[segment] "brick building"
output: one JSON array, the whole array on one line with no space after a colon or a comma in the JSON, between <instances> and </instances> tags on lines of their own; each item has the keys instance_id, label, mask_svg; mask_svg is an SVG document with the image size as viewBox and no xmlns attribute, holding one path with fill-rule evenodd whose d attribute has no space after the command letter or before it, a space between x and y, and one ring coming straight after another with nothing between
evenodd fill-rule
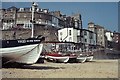
<instances>
[{"instance_id":1,"label":"brick building","mask_svg":"<svg viewBox=\"0 0 120 80\"><path fill-rule=\"evenodd\" d=\"M96 40L98 41L96 41L98 46L105 47L106 46L105 41L105 31L104 27L100 26L101 25L96 25L92 22L88 23L88 30L95 32L97 35L96 39L97 38Z\"/></svg>"},{"instance_id":2,"label":"brick building","mask_svg":"<svg viewBox=\"0 0 120 80\"><path fill-rule=\"evenodd\" d=\"M14 6L7 9L0 9L1 14L1 18L0 25L1 23L0 29L2 30L6 30L6 31L14 28L18 28L18 30L22 28L27 29L31 29L33 24L34 26L34 36L36 36L41 35L46 36L48 41L50 40L54 41L53 40L57 41L59 39L55 38L57 37L57 30L65 27L75 27L75 22L76 20L74 19L78 19L79 23L76 27L80 27L78 26L82 23L79 21L83 21L81 19L80 13L78 17L79 18L76 18L72 16L67 16L60 13L62 12L58 11L51 11L51 12L47 9L43 9L38 7L38 6L39 5L35 6L34 17L34 22L35 23L31 22L32 18L32 7L22 8L18 8L14 7ZM32 36L28 36L26 37L30 37ZM29 34L31 34L30 32Z\"/></svg>"}]
</instances>

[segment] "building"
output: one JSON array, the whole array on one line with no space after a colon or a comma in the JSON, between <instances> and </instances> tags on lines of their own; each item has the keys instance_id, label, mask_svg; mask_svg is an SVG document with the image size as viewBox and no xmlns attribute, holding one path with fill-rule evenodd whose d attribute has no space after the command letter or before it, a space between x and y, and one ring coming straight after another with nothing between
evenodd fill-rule
<instances>
[{"instance_id":1,"label":"building","mask_svg":"<svg viewBox=\"0 0 120 80\"><path fill-rule=\"evenodd\" d=\"M105 31L106 41L106 48L113 48L113 32L107 30Z\"/></svg>"},{"instance_id":2,"label":"building","mask_svg":"<svg viewBox=\"0 0 120 80\"><path fill-rule=\"evenodd\" d=\"M105 31L104 27L100 26L101 25L96 25L97 38L97 44L103 47L105 47Z\"/></svg>"},{"instance_id":3,"label":"building","mask_svg":"<svg viewBox=\"0 0 120 80\"><path fill-rule=\"evenodd\" d=\"M53 14L52 19L52 26L60 28L59 23L58 25L59 19L55 16Z\"/></svg>"},{"instance_id":4,"label":"building","mask_svg":"<svg viewBox=\"0 0 120 80\"><path fill-rule=\"evenodd\" d=\"M81 14L73 14L72 16L74 19L74 28L82 29L82 19Z\"/></svg>"},{"instance_id":5,"label":"building","mask_svg":"<svg viewBox=\"0 0 120 80\"><path fill-rule=\"evenodd\" d=\"M96 25L92 22L91 22L89 23L88 24L88 30L92 31L97 34L97 38L96 36L97 40L97 45L103 47L105 47L106 43L105 45L105 31L104 27L100 26L101 25Z\"/></svg>"},{"instance_id":6,"label":"building","mask_svg":"<svg viewBox=\"0 0 120 80\"><path fill-rule=\"evenodd\" d=\"M64 28L59 30L58 31L58 40L61 42L73 42L77 43L78 42L77 37L78 33L77 29L71 28Z\"/></svg>"},{"instance_id":7,"label":"building","mask_svg":"<svg viewBox=\"0 0 120 80\"><path fill-rule=\"evenodd\" d=\"M91 31L86 29L82 29L83 39L82 41L83 45L83 49L86 51L88 51L96 48L96 33L95 33Z\"/></svg>"},{"instance_id":8,"label":"building","mask_svg":"<svg viewBox=\"0 0 120 80\"><path fill-rule=\"evenodd\" d=\"M86 29L82 29L68 28L65 28L58 30L58 40L61 42L72 42L76 44L74 45L78 48L81 48L81 50L89 51L90 50L95 49L96 43L96 33L95 33L91 31Z\"/></svg>"},{"instance_id":9,"label":"building","mask_svg":"<svg viewBox=\"0 0 120 80\"><path fill-rule=\"evenodd\" d=\"M0 27L1 30L7 30L15 28L18 29L24 28L25 29L31 29L33 25L34 27L34 31L33 29L34 34L33 36L36 36L41 35L45 36L47 41L54 41L52 40L58 41L57 34L58 36L57 31L58 29L70 27L70 28L74 27L72 28L81 28L82 26L82 24L81 15L79 14L72 16L67 16L60 13L62 12L58 11L51 11L50 13L49 9L45 9L39 8L40 7L36 4L38 3L33 3L31 7L19 8L14 7L14 6L7 9L0 9L1 15L0 13L1 18L0 23L1 26ZM32 14L34 15L34 19L32 19ZM34 12L32 12L33 10L32 10L34 6ZM27 38L32 36L25 36L27 37ZM32 32L31 35L33 34Z\"/></svg>"},{"instance_id":10,"label":"building","mask_svg":"<svg viewBox=\"0 0 120 80\"><path fill-rule=\"evenodd\" d=\"M17 10L17 8L13 6L7 9L1 9L0 11L2 15L3 16L1 21L2 25L1 27L0 25L1 29L9 29L15 26L16 22Z\"/></svg>"},{"instance_id":11,"label":"building","mask_svg":"<svg viewBox=\"0 0 120 80\"><path fill-rule=\"evenodd\" d=\"M65 24L64 28L73 28L75 26L75 22L73 17L69 16L68 15L65 19Z\"/></svg>"},{"instance_id":12,"label":"building","mask_svg":"<svg viewBox=\"0 0 120 80\"><path fill-rule=\"evenodd\" d=\"M64 27L64 21L60 20L61 19L57 17L51 14L50 14L48 9L42 9L37 6L39 5L36 5L35 8L34 13L32 13L32 9L31 7L25 8L21 8L11 7L7 9L2 9L0 10L1 14L0 15L1 15L0 28L2 30L6 30L2 32L6 32L6 31L11 29L12 30L14 28L18 29L18 30L23 28L24 29L31 29L33 24L34 26L34 36L42 35L46 37L46 40L53 40L57 41L57 36L56 38L57 33L56 35L58 29L62 27ZM34 18L32 22L32 19L32 14L34 14ZM26 36L26 38L27 38L32 36ZM20 36L22 36L26 35L24 34L22 35ZM11 35L7 34L5 35L9 35L9 36ZM4 35L3 37L5 37Z\"/></svg>"},{"instance_id":13,"label":"building","mask_svg":"<svg viewBox=\"0 0 120 80\"><path fill-rule=\"evenodd\" d=\"M96 33L98 33L96 31L95 24L93 22L89 22L88 25L88 30L92 31Z\"/></svg>"},{"instance_id":14,"label":"building","mask_svg":"<svg viewBox=\"0 0 120 80\"><path fill-rule=\"evenodd\" d=\"M65 26L65 21L66 15L64 15L59 11L53 11L49 12L50 14L58 19L58 22L57 20L58 23L57 22L59 29L60 28L64 28ZM54 18L53 19L54 21Z\"/></svg>"},{"instance_id":15,"label":"building","mask_svg":"<svg viewBox=\"0 0 120 80\"><path fill-rule=\"evenodd\" d=\"M116 32L113 32L113 48L116 50L120 51L120 33Z\"/></svg>"},{"instance_id":16,"label":"building","mask_svg":"<svg viewBox=\"0 0 120 80\"><path fill-rule=\"evenodd\" d=\"M105 36L106 36L108 41L113 41L113 32L106 30L105 32Z\"/></svg>"}]
</instances>

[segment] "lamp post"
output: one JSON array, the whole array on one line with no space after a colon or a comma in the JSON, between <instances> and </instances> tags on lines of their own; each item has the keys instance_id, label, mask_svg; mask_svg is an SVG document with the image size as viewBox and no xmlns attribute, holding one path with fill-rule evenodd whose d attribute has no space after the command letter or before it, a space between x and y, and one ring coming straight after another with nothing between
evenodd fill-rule
<instances>
[{"instance_id":1,"label":"lamp post","mask_svg":"<svg viewBox=\"0 0 120 80\"><path fill-rule=\"evenodd\" d=\"M34 15L35 9L38 5L34 2L32 4L32 32L31 36L33 39L34 35L34 26L35 20Z\"/></svg>"}]
</instances>

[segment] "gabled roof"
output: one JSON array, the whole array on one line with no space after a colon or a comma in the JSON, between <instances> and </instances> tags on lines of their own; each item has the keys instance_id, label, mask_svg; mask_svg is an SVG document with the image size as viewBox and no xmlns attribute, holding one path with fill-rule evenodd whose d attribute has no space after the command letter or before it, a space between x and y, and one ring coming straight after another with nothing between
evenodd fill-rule
<instances>
[{"instance_id":1,"label":"gabled roof","mask_svg":"<svg viewBox=\"0 0 120 80\"><path fill-rule=\"evenodd\" d=\"M96 28L103 28L103 29L105 28L99 25L95 25Z\"/></svg>"},{"instance_id":2,"label":"gabled roof","mask_svg":"<svg viewBox=\"0 0 120 80\"><path fill-rule=\"evenodd\" d=\"M6 10L16 9L18 9L14 6L10 7Z\"/></svg>"},{"instance_id":3,"label":"gabled roof","mask_svg":"<svg viewBox=\"0 0 120 80\"><path fill-rule=\"evenodd\" d=\"M88 24L95 24L93 22L89 22Z\"/></svg>"}]
</instances>

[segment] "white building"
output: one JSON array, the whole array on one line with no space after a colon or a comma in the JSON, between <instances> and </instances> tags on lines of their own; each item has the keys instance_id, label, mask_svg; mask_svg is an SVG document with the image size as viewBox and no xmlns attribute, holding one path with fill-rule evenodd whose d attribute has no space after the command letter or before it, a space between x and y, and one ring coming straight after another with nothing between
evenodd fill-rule
<instances>
[{"instance_id":1,"label":"white building","mask_svg":"<svg viewBox=\"0 0 120 80\"><path fill-rule=\"evenodd\" d=\"M58 30L58 40L61 42L72 42L76 43L75 47L76 45L76 49L80 50L81 47L81 51L82 50L88 51L94 49L96 46L96 33L93 32L89 30L85 29L80 29L68 28L65 28Z\"/></svg>"},{"instance_id":2,"label":"white building","mask_svg":"<svg viewBox=\"0 0 120 80\"><path fill-rule=\"evenodd\" d=\"M58 31L58 40L61 42L73 42L77 43L78 42L77 38L78 32L78 30L73 28L64 28L59 30Z\"/></svg>"},{"instance_id":3,"label":"white building","mask_svg":"<svg viewBox=\"0 0 120 80\"><path fill-rule=\"evenodd\" d=\"M108 41L113 41L113 33L111 31L107 31L106 30L105 35Z\"/></svg>"},{"instance_id":4,"label":"white building","mask_svg":"<svg viewBox=\"0 0 120 80\"><path fill-rule=\"evenodd\" d=\"M114 41L113 38L114 37L113 32L109 31L106 30L105 33L106 40L105 45L106 43L106 48L113 48L113 44L114 46L113 41Z\"/></svg>"},{"instance_id":5,"label":"white building","mask_svg":"<svg viewBox=\"0 0 120 80\"><path fill-rule=\"evenodd\" d=\"M58 31L58 40L61 42L66 42L64 41L69 42L81 43L79 42L92 45L96 45L96 33L93 32L89 30L85 29L81 29L77 30L79 29L69 28L64 28L59 30ZM83 37L80 36L83 35Z\"/></svg>"}]
</instances>

